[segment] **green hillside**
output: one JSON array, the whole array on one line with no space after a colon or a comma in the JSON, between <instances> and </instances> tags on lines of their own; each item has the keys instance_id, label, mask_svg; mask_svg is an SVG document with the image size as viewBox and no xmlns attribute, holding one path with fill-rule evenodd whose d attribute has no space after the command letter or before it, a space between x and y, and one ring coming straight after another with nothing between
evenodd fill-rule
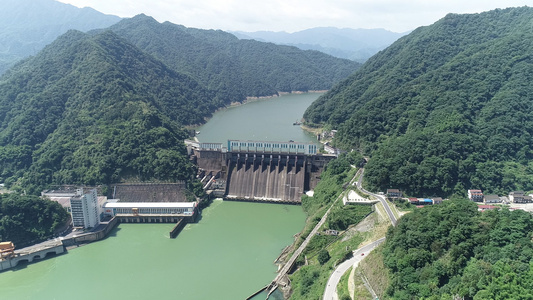
<instances>
[{"instance_id":1,"label":"green hillside","mask_svg":"<svg viewBox=\"0 0 533 300\"><path fill-rule=\"evenodd\" d=\"M533 245L532 241L533 219L530 213L522 211L497 210L478 212L476 203L466 200L446 201L441 205L419 209L402 217L397 226L389 230L383 252L384 262L391 274L391 281L387 291L387 298L398 299L531 299L533 295Z\"/></svg>"},{"instance_id":2,"label":"green hillside","mask_svg":"<svg viewBox=\"0 0 533 300\"><path fill-rule=\"evenodd\" d=\"M144 15L139 15L130 19L123 20L110 28L120 36L125 38L142 50L154 56L176 71L189 75L209 89L215 91L220 99L227 103L243 100L247 97L268 96L282 92L320 90L329 89L336 83L352 74L361 64L352 61L336 58L317 51L303 51L295 47L283 46L249 40L240 40L231 34L218 30L205 30L190 28L166 22L161 24L152 18Z\"/></svg>"},{"instance_id":3,"label":"green hillside","mask_svg":"<svg viewBox=\"0 0 533 300\"><path fill-rule=\"evenodd\" d=\"M220 105L212 94L188 76L179 74L109 31L94 35L90 35L70 30L36 56L21 63L0 78L0 163L1 167L0 182L5 180L8 185L15 183L35 192L44 185L54 183L98 184L113 182L125 178L132 178L140 180L188 180L193 173L183 141L187 136L182 125L199 123Z\"/></svg>"},{"instance_id":4,"label":"green hillside","mask_svg":"<svg viewBox=\"0 0 533 300\"><path fill-rule=\"evenodd\" d=\"M531 25L533 8L521 7L468 15L451 14L430 26L419 28L370 59L358 71L315 102L305 113L306 122L317 125L328 125L339 130L335 144L347 149L355 148L372 155L365 177L371 189L399 188L413 195L447 195L462 193L468 188L479 188L488 192L503 194L516 189L533 190L533 138L533 88L530 84L533 74L531 51L533 44Z\"/></svg>"}]
</instances>

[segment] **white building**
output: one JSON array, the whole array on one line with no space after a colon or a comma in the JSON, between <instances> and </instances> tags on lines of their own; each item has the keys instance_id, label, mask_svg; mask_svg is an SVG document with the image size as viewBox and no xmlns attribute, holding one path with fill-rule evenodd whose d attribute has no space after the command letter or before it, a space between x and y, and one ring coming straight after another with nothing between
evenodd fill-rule
<instances>
[{"instance_id":1,"label":"white building","mask_svg":"<svg viewBox=\"0 0 533 300\"><path fill-rule=\"evenodd\" d=\"M468 190L468 196L469 200L476 202L484 202L484 196L481 190L475 190L471 189L473 190Z\"/></svg>"},{"instance_id":2,"label":"white building","mask_svg":"<svg viewBox=\"0 0 533 300\"><path fill-rule=\"evenodd\" d=\"M74 227L80 227L89 228L96 227L100 222L100 211L98 203L97 192L95 188L86 193L85 194L82 188L76 191L76 195L70 198L70 203L72 219Z\"/></svg>"},{"instance_id":3,"label":"white building","mask_svg":"<svg viewBox=\"0 0 533 300\"><path fill-rule=\"evenodd\" d=\"M191 216L194 214L197 203L195 202L112 202L110 201L104 204L104 211L106 215L114 216L123 215L144 215L148 216L153 215L153 216L160 215L180 215Z\"/></svg>"}]
</instances>

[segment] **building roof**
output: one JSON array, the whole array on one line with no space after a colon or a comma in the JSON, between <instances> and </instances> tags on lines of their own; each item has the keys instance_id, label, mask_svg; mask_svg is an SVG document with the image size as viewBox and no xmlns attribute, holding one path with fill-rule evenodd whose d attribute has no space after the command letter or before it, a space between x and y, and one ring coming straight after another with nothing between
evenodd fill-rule
<instances>
[{"instance_id":1,"label":"building roof","mask_svg":"<svg viewBox=\"0 0 533 300\"><path fill-rule=\"evenodd\" d=\"M395 193L399 193L400 192L399 189L387 189L387 193L392 193L390 192Z\"/></svg>"},{"instance_id":2,"label":"building roof","mask_svg":"<svg viewBox=\"0 0 533 300\"><path fill-rule=\"evenodd\" d=\"M485 197L485 201L498 201L498 202L500 201L500 197L498 195L492 194L490 195L486 195Z\"/></svg>"},{"instance_id":3,"label":"building roof","mask_svg":"<svg viewBox=\"0 0 533 300\"><path fill-rule=\"evenodd\" d=\"M49 197L51 201L58 202L61 206L65 208L69 208L70 206L70 198L72 197Z\"/></svg>"},{"instance_id":4,"label":"building roof","mask_svg":"<svg viewBox=\"0 0 533 300\"><path fill-rule=\"evenodd\" d=\"M478 209L485 210L498 208L498 206L486 205L478 205Z\"/></svg>"},{"instance_id":5,"label":"building roof","mask_svg":"<svg viewBox=\"0 0 533 300\"><path fill-rule=\"evenodd\" d=\"M108 202L103 206L106 208L192 208L196 207L196 202Z\"/></svg>"},{"instance_id":6,"label":"building roof","mask_svg":"<svg viewBox=\"0 0 533 300\"><path fill-rule=\"evenodd\" d=\"M12 249L14 248L14 244L11 242L0 242L0 249L4 250L5 249Z\"/></svg>"}]
</instances>

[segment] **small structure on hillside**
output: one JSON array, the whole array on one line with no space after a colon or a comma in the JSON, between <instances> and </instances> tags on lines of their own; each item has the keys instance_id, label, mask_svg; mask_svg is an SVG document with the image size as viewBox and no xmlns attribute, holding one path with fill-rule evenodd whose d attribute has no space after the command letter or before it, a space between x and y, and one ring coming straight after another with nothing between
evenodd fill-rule
<instances>
[{"instance_id":1,"label":"small structure on hillside","mask_svg":"<svg viewBox=\"0 0 533 300\"><path fill-rule=\"evenodd\" d=\"M326 235L337 236L339 235L339 232L336 230L331 229L327 229L326 231L325 229L325 233Z\"/></svg>"},{"instance_id":2,"label":"small structure on hillside","mask_svg":"<svg viewBox=\"0 0 533 300\"><path fill-rule=\"evenodd\" d=\"M514 191L509 194L509 198L511 203L532 203L533 201L531 196L527 196L523 191Z\"/></svg>"},{"instance_id":3,"label":"small structure on hillside","mask_svg":"<svg viewBox=\"0 0 533 300\"><path fill-rule=\"evenodd\" d=\"M397 199L402 197L402 192L398 189L387 189L386 194L387 198L392 199Z\"/></svg>"},{"instance_id":4,"label":"small structure on hillside","mask_svg":"<svg viewBox=\"0 0 533 300\"><path fill-rule=\"evenodd\" d=\"M494 203L501 203L500 197L498 195L492 194L490 195L486 195L484 198L484 202L485 204Z\"/></svg>"},{"instance_id":5,"label":"small structure on hillside","mask_svg":"<svg viewBox=\"0 0 533 300\"><path fill-rule=\"evenodd\" d=\"M481 190L477 190L471 189L469 190L468 191L468 196L469 200L473 201L474 202L483 202L484 200L484 196Z\"/></svg>"},{"instance_id":6,"label":"small structure on hillside","mask_svg":"<svg viewBox=\"0 0 533 300\"><path fill-rule=\"evenodd\" d=\"M478 205L478 211L483 211L496 209L500 208L498 206L488 205Z\"/></svg>"},{"instance_id":7,"label":"small structure on hillside","mask_svg":"<svg viewBox=\"0 0 533 300\"><path fill-rule=\"evenodd\" d=\"M350 190L343 198L343 203L344 205L349 204L372 204L378 202L378 200L371 200L363 197L353 190Z\"/></svg>"},{"instance_id":8,"label":"small structure on hillside","mask_svg":"<svg viewBox=\"0 0 533 300\"><path fill-rule=\"evenodd\" d=\"M13 243L11 242L0 242L0 257L1 259L8 258L12 257L14 254L15 247Z\"/></svg>"}]
</instances>

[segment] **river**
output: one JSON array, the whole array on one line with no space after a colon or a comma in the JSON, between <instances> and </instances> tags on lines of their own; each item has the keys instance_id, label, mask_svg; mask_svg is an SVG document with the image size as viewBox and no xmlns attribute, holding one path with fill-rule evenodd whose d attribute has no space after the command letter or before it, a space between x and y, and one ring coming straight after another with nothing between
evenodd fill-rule
<instances>
[{"instance_id":1,"label":"river","mask_svg":"<svg viewBox=\"0 0 533 300\"><path fill-rule=\"evenodd\" d=\"M32 300L37 299L55 299L60 300L106 298L115 300L130 299L243 299L271 281L275 277L276 267L273 262L284 247L292 243L294 235L303 229L305 215L300 206L235 202L215 200L212 205L204 210L198 224L188 224L175 240L167 237L173 224L121 224L104 240L73 249L62 255L0 273L0 294L2 299ZM314 139L292 123L301 117L305 109L319 94L295 94L250 103L218 112L201 129L200 140L208 142L224 142L228 139L255 139L309 141Z\"/></svg>"}]
</instances>

